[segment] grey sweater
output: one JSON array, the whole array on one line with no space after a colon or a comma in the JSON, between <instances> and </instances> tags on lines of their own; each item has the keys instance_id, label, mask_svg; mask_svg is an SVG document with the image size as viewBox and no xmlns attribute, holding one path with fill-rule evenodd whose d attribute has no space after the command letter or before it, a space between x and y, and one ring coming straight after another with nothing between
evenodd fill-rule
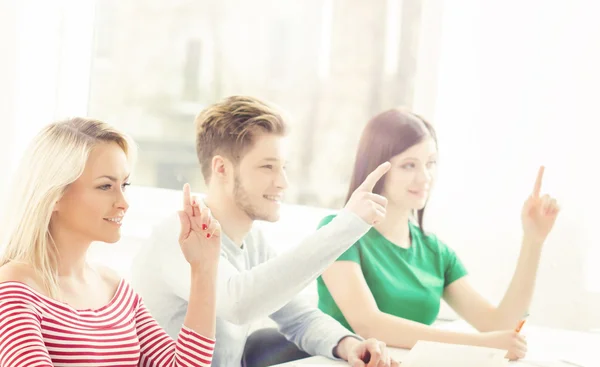
<instances>
[{"instance_id":1,"label":"grey sweater","mask_svg":"<svg viewBox=\"0 0 600 367\"><path fill-rule=\"evenodd\" d=\"M333 359L333 349L343 337L353 335L336 321L296 295L315 279L346 250L368 231L370 226L352 212L343 209L334 220L311 235L294 248L278 256L266 242L258 230L253 229L245 239L242 249L222 234L222 246L217 281L217 319L216 346L213 362L213 366L239 366L250 327L250 323L260 318L268 316L277 323L280 331L303 350L312 355L322 355ZM182 325L186 313L190 288L190 268L179 248L178 241L180 223L174 216L156 227L153 233L151 244L141 251L134 264L132 283L137 292L141 294L147 307L163 328L173 337L177 335Z\"/></svg>"}]
</instances>

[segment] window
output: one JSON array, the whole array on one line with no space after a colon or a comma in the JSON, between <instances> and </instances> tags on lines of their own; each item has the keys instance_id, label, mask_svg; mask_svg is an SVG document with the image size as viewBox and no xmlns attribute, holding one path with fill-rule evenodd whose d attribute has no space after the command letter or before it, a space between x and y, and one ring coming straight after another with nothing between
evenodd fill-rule
<instances>
[{"instance_id":1,"label":"window","mask_svg":"<svg viewBox=\"0 0 600 367\"><path fill-rule=\"evenodd\" d=\"M200 69L202 57L202 44L200 39L190 39L187 43L182 79L183 87L183 100L188 101L197 101L200 96L199 84L200 80Z\"/></svg>"},{"instance_id":2,"label":"window","mask_svg":"<svg viewBox=\"0 0 600 367\"><path fill-rule=\"evenodd\" d=\"M382 80L386 60L380 56L390 49L397 51L393 62L414 64L417 54L417 47L402 48L401 43L418 38L420 18L405 24L401 17L408 2L395 1L369 3L356 1L342 4L331 0L285 1L273 5L267 1L246 2L239 0L225 3L181 2L172 3L124 2L112 1L99 7L94 26L96 30L94 59L92 63L89 114L115 124L131 134L140 146L141 152L135 176L136 185L178 189L187 181L199 192L205 188L196 157L192 122L195 116L206 105L231 94L249 94L271 101L285 108L292 115L292 160L289 173L292 184L286 198L289 202L334 207L342 204L346 184L328 184L332 182L348 182L351 162L346 152L355 151L358 135L369 117L383 109L402 104L409 105L414 92L412 84L400 89L392 84L413 78L414 67L401 75L396 72L384 86ZM332 164L325 178L316 173L322 169L319 157L332 156L343 164ZM333 137L343 143L343 151L321 139ZM111 61L109 69L98 63L108 57ZM387 10L395 12L388 17Z\"/></svg>"}]
</instances>

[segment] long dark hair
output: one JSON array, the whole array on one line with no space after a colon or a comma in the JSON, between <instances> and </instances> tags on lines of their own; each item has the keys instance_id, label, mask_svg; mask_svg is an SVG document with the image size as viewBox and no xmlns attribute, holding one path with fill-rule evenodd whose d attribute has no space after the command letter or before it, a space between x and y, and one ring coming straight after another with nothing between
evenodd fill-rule
<instances>
[{"instance_id":1,"label":"long dark hair","mask_svg":"<svg viewBox=\"0 0 600 367\"><path fill-rule=\"evenodd\" d=\"M346 204L352 194L371 172L381 164L421 142L428 137L433 138L437 147L437 138L433 126L418 115L403 109L393 109L381 113L370 120L365 127L362 133L359 144L350 185L346 199ZM417 211L417 218L419 226L423 232L423 219L425 207ZM381 194L383 187L385 176L374 186L373 193Z\"/></svg>"}]
</instances>

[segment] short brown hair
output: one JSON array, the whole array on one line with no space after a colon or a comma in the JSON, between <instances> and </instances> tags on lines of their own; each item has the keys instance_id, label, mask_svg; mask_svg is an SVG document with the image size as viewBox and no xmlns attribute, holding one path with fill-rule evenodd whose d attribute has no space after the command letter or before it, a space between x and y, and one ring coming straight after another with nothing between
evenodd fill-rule
<instances>
[{"instance_id":1,"label":"short brown hair","mask_svg":"<svg viewBox=\"0 0 600 367\"><path fill-rule=\"evenodd\" d=\"M239 162L247 150L252 147L256 135L261 133L285 135L287 131L287 127L280 111L257 98L246 96L231 96L208 107L195 118L196 138L196 149L203 176L206 183L210 182L211 172L211 160L216 155L222 155L230 159L235 163Z\"/></svg>"},{"instance_id":2,"label":"short brown hair","mask_svg":"<svg viewBox=\"0 0 600 367\"><path fill-rule=\"evenodd\" d=\"M427 137L431 137L437 145L437 138L433 126L423 118L403 108L385 111L374 117L368 122L363 131L360 140L346 202L350 199L351 195L373 170L383 163L421 142ZM382 194L384 179L380 179L373 189L373 193ZM425 208L418 210L417 219L419 226L423 232L423 218Z\"/></svg>"}]
</instances>

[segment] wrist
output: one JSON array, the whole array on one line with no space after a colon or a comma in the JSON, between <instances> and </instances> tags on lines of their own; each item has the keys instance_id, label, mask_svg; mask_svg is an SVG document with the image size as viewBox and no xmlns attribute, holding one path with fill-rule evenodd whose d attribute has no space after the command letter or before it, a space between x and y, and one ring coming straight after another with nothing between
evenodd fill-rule
<instances>
[{"instance_id":1,"label":"wrist","mask_svg":"<svg viewBox=\"0 0 600 367\"><path fill-rule=\"evenodd\" d=\"M333 356L337 358L344 359L342 360L348 361L351 349L361 342L354 336L349 335L344 337L340 340L336 346L333 351Z\"/></svg>"},{"instance_id":2,"label":"wrist","mask_svg":"<svg viewBox=\"0 0 600 367\"><path fill-rule=\"evenodd\" d=\"M486 337L486 333L484 331L483 333L469 334L468 337L467 343L470 345L482 347L491 347L488 342Z\"/></svg>"},{"instance_id":3,"label":"wrist","mask_svg":"<svg viewBox=\"0 0 600 367\"><path fill-rule=\"evenodd\" d=\"M454 332L450 331L448 335L447 333L444 337L437 341L445 343L464 345L469 345L483 347L490 347L488 344L488 332L477 332L473 333L469 332Z\"/></svg>"},{"instance_id":4,"label":"wrist","mask_svg":"<svg viewBox=\"0 0 600 367\"><path fill-rule=\"evenodd\" d=\"M205 261L207 262L190 263L190 269L192 278L197 277L204 277L208 276L212 274L216 274L218 267L218 262L210 261Z\"/></svg>"},{"instance_id":5,"label":"wrist","mask_svg":"<svg viewBox=\"0 0 600 367\"><path fill-rule=\"evenodd\" d=\"M534 236L526 234L524 234L522 242L522 249L530 251L541 252L542 249L545 241L545 238L541 238Z\"/></svg>"},{"instance_id":6,"label":"wrist","mask_svg":"<svg viewBox=\"0 0 600 367\"><path fill-rule=\"evenodd\" d=\"M544 243L546 239L546 236L541 236L530 232L526 230L523 233L523 244L537 247L541 247Z\"/></svg>"}]
</instances>

